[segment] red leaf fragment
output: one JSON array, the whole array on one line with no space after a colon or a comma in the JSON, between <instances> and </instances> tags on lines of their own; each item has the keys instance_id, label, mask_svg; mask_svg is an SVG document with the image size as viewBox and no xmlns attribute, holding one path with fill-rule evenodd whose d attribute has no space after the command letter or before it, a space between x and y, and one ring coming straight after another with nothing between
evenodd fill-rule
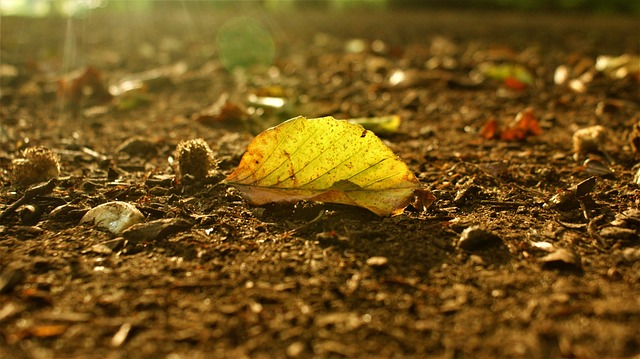
<instances>
[{"instance_id":1,"label":"red leaf fragment","mask_svg":"<svg viewBox=\"0 0 640 359\"><path fill-rule=\"evenodd\" d=\"M500 138L500 130L499 130L497 121L494 119L490 119L490 120L486 122L480 131L480 134L483 139L488 140Z\"/></svg>"},{"instance_id":2,"label":"red leaf fragment","mask_svg":"<svg viewBox=\"0 0 640 359\"><path fill-rule=\"evenodd\" d=\"M8 334L6 339L9 344L14 344L31 337L42 338L46 338L57 337L64 334L69 327L69 325L63 324L45 324L26 328Z\"/></svg>"},{"instance_id":3,"label":"red leaf fragment","mask_svg":"<svg viewBox=\"0 0 640 359\"><path fill-rule=\"evenodd\" d=\"M197 121L205 125L213 126L220 123L225 122L243 120L246 115L246 111L238 104L230 100L228 95L224 94L212 105L202 110L195 118Z\"/></svg>"},{"instance_id":4,"label":"red leaf fragment","mask_svg":"<svg viewBox=\"0 0 640 359\"><path fill-rule=\"evenodd\" d=\"M436 197L432 193L425 188L421 188L414 191L414 196L410 204L415 209L422 212L429 208L434 201L435 203Z\"/></svg>"},{"instance_id":5,"label":"red leaf fragment","mask_svg":"<svg viewBox=\"0 0 640 359\"><path fill-rule=\"evenodd\" d=\"M41 338L45 338L59 336L65 333L69 326L62 324L53 324L49 325L41 325L31 328L31 334L36 337Z\"/></svg>"},{"instance_id":6,"label":"red leaf fragment","mask_svg":"<svg viewBox=\"0 0 640 359\"><path fill-rule=\"evenodd\" d=\"M497 139L508 142L515 141L522 141L531 136L539 136L542 132L540 125L531 108L528 108L517 114L512 124L504 130L500 130L498 123L494 118L487 121L480 131L481 137L486 140Z\"/></svg>"},{"instance_id":7,"label":"red leaf fragment","mask_svg":"<svg viewBox=\"0 0 640 359\"><path fill-rule=\"evenodd\" d=\"M106 102L111 100L112 96L103 84L101 72L95 68L90 66L82 71L74 72L59 80L58 83L58 96L65 104L73 106L78 106L83 98L85 97L102 102Z\"/></svg>"},{"instance_id":8,"label":"red leaf fragment","mask_svg":"<svg viewBox=\"0 0 640 359\"><path fill-rule=\"evenodd\" d=\"M521 91L527 88L527 84L521 81L515 77L513 76L509 76L504 79L504 85L508 88L514 90Z\"/></svg>"},{"instance_id":9,"label":"red leaf fragment","mask_svg":"<svg viewBox=\"0 0 640 359\"><path fill-rule=\"evenodd\" d=\"M537 136L541 134L542 132L540 125L537 119L533 113L533 108L528 108L521 112L516 115L515 121L518 127L519 128L525 131L530 135Z\"/></svg>"}]
</instances>

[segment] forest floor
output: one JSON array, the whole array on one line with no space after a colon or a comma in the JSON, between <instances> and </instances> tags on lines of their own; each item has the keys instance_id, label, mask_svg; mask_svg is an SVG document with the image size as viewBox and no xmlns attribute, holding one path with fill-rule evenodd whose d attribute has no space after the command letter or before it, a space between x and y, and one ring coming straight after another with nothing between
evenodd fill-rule
<instances>
[{"instance_id":1,"label":"forest floor","mask_svg":"<svg viewBox=\"0 0 640 359\"><path fill-rule=\"evenodd\" d=\"M640 102L638 63L640 29L638 17L431 10L376 12L246 12L240 23L261 41L240 47L239 62L247 52L271 64L228 71L216 38L241 13L200 11L187 1L185 7L172 12L95 14L79 19L2 17L1 25L0 172L0 358L276 358L280 357L419 358L532 357L620 358L640 355L640 187L638 178ZM221 180L235 169L252 138L266 128L301 114L308 118L330 115L340 119L400 115L400 128L379 135L437 198L424 212L411 208L396 217L379 217L363 208L308 202L253 207ZM44 145L60 156L61 172L53 186L27 191L12 171L24 148ZM115 200L134 204L146 218L138 231L116 235L79 221L90 208ZM179 141L203 137L219 162L217 171L201 181L176 175L174 152ZM624 54L636 57L629 63L611 64Z\"/></svg>"}]
</instances>

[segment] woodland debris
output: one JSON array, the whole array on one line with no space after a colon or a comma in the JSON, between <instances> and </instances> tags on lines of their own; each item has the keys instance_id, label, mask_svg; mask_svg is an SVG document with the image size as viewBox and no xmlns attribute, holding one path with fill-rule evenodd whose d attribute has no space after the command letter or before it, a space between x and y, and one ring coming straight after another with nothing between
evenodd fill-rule
<instances>
[{"instance_id":1,"label":"woodland debris","mask_svg":"<svg viewBox=\"0 0 640 359\"><path fill-rule=\"evenodd\" d=\"M549 253L556 251L556 247L551 242L543 241L535 241L537 242L532 242L530 243L533 248Z\"/></svg>"},{"instance_id":2,"label":"woodland debris","mask_svg":"<svg viewBox=\"0 0 640 359\"><path fill-rule=\"evenodd\" d=\"M542 264L543 268L550 269L563 269L570 268L579 269L581 260L579 256L573 250L565 248L560 248L555 251L539 259Z\"/></svg>"},{"instance_id":3,"label":"woodland debris","mask_svg":"<svg viewBox=\"0 0 640 359\"><path fill-rule=\"evenodd\" d=\"M625 102L620 100L612 99L606 99L597 103L595 113L601 117L607 114L611 114L620 112L625 106Z\"/></svg>"},{"instance_id":4,"label":"woodland debris","mask_svg":"<svg viewBox=\"0 0 640 359\"><path fill-rule=\"evenodd\" d=\"M429 70L405 69L407 70L399 69L395 69L389 77L387 84L388 88L397 90L416 87L426 86L438 82L448 82L452 76L450 72L441 70Z\"/></svg>"},{"instance_id":5,"label":"woodland debris","mask_svg":"<svg viewBox=\"0 0 640 359\"><path fill-rule=\"evenodd\" d=\"M637 241L640 237L640 233L636 230L630 228L626 228L618 227L610 226L612 227L605 227L601 229L599 234L603 237L609 239L630 241L635 240Z\"/></svg>"},{"instance_id":6,"label":"woodland debris","mask_svg":"<svg viewBox=\"0 0 640 359\"><path fill-rule=\"evenodd\" d=\"M27 148L23 153L23 158L13 159L12 164L13 168L12 175L14 183L19 186L28 186L39 182L43 182L59 176L60 170L59 156L55 152L45 147L37 146Z\"/></svg>"},{"instance_id":7,"label":"woodland debris","mask_svg":"<svg viewBox=\"0 0 640 359\"><path fill-rule=\"evenodd\" d=\"M81 205L69 203L70 204L64 204L56 207L48 213L48 218L53 219L59 220L70 219L80 220L80 219L86 212L86 208Z\"/></svg>"},{"instance_id":8,"label":"woodland debris","mask_svg":"<svg viewBox=\"0 0 640 359\"><path fill-rule=\"evenodd\" d=\"M206 141L200 137L196 139L184 140L179 143L175 151L175 161L177 165L178 172L181 177L188 175L192 176L196 179L204 179L212 171L217 170L217 162L212 151Z\"/></svg>"},{"instance_id":9,"label":"woodland debris","mask_svg":"<svg viewBox=\"0 0 640 359\"><path fill-rule=\"evenodd\" d=\"M389 261L387 257L381 256L374 256L367 259L366 262L367 265L374 268L381 268L387 266L387 265Z\"/></svg>"},{"instance_id":10,"label":"woodland debris","mask_svg":"<svg viewBox=\"0 0 640 359\"><path fill-rule=\"evenodd\" d=\"M577 130L573 135L573 146L574 154L578 156L601 151L603 143L607 138L607 131L602 125L597 125Z\"/></svg>"},{"instance_id":11,"label":"woodland debris","mask_svg":"<svg viewBox=\"0 0 640 359\"><path fill-rule=\"evenodd\" d=\"M240 123L247 119L247 110L234 101L230 99L228 94L223 93L215 103L203 109L198 114L194 115L194 119L204 125L213 126L223 123Z\"/></svg>"},{"instance_id":12,"label":"woodland debris","mask_svg":"<svg viewBox=\"0 0 640 359\"><path fill-rule=\"evenodd\" d=\"M623 79L627 77L631 77L640 82L640 55L624 54L619 56L613 56L601 55L596 58L595 69L606 74L613 79Z\"/></svg>"},{"instance_id":13,"label":"woodland debris","mask_svg":"<svg viewBox=\"0 0 640 359\"><path fill-rule=\"evenodd\" d=\"M99 254L106 255L110 254L123 248L125 244L126 240L122 237L117 237L117 238L100 243L93 245L87 249L84 250L83 253L91 252Z\"/></svg>"},{"instance_id":14,"label":"woodland debris","mask_svg":"<svg viewBox=\"0 0 640 359\"><path fill-rule=\"evenodd\" d=\"M129 138L122 143L116 148L115 152L120 153L118 152L126 153L133 157L140 157L145 158L155 156L157 153L157 144L151 140L141 137L136 136Z\"/></svg>"},{"instance_id":15,"label":"woodland debris","mask_svg":"<svg viewBox=\"0 0 640 359\"><path fill-rule=\"evenodd\" d=\"M515 141L523 141L532 136L537 136L541 134L542 130L538 120L534 114L532 108L527 108L517 114L511 124L510 124L505 128L501 129L496 119L491 119L486 122L480 130L480 136L486 140L497 139L508 142Z\"/></svg>"},{"instance_id":16,"label":"woodland debris","mask_svg":"<svg viewBox=\"0 0 640 359\"><path fill-rule=\"evenodd\" d=\"M21 284L24 280L26 276L25 271L21 268L15 268L9 267L3 271L3 272L0 276L0 293L7 293L11 291L15 287Z\"/></svg>"},{"instance_id":17,"label":"woodland debris","mask_svg":"<svg viewBox=\"0 0 640 359\"><path fill-rule=\"evenodd\" d=\"M615 220L610 223L611 225L620 227L629 228L640 229L640 210L634 208L630 208L620 213L615 215Z\"/></svg>"},{"instance_id":18,"label":"woodland debris","mask_svg":"<svg viewBox=\"0 0 640 359\"><path fill-rule=\"evenodd\" d=\"M414 198L416 192L426 191L405 163L373 133L361 126L328 116L314 119L308 119L298 116L263 132L252 140L238 167L224 181L240 190L242 194L251 204L259 206L267 203L294 202L305 200L353 205L365 208L381 216L401 214Z\"/></svg>"},{"instance_id":19,"label":"woodland debris","mask_svg":"<svg viewBox=\"0 0 640 359\"><path fill-rule=\"evenodd\" d=\"M612 177L615 173L602 159L598 158L589 158L584 161L583 165L586 174L594 176L594 175L602 177Z\"/></svg>"},{"instance_id":20,"label":"woodland debris","mask_svg":"<svg viewBox=\"0 0 640 359\"><path fill-rule=\"evenodd\" d=\"M622 253L624 259L629 262L640 261L640 248L625 248Z\"/></svg>"},{"instance_id":21,"label":"woodland debris","mask_svg":"<svg viewBox=\"0 0 640 359\"><path fill-rule=\"evenodd\" d=\"M31 204L21 206L16 212L20 218L20 223L23 225L34 225L38 223L43 212L40 206L36 206Z\"/></svg>"},{"instance_id":22,"label":"woodland debris","mask_svg":"<svg viewBox=\"0 0 640 359\"><path fill-rule=\"evenodd\" d=\"M112 347L116 348L121 346L125 341L129 335L130 332L133 326L129 323L123 323L120 327L118 331L116 332L112 338L110 343Z\"/></svg>"},{"instance_id":23,"label":"woodland debris","mask_svg":"<svg viewBox=\"0 0 640 359\"><path fill-rule=\"evenodd\" d=\"M523 65L515 63L505 63L499 64L488 62L478 64L478 70L485 76L491 79L501 81L504 86L513 90L524 90L533 83L534 78L530 71Z\"/></svg>"},{"instance_id":24,"label":"woodland debris","mask_svg":"<svg viewBox=\"0 0 640 359\"><path fill-rule=\"evenodd\" d=\"M51 178L48 182L33 186L26 190L23 196L19 199L3 210L5 211L0 212L0 221L3 220L13 213L21 206L28 203L33 198L51 193L56 186L56 180Z\"/></svg>"},{"instance_id":25,"label":"woodland debris","mask_svg":"<svg viewBox=\"0 0 640 359\"><path fill-rule=\"evenodd\" d=\"M122 234L125 239L136 242L145 241L147 242L160 240L165 238L172 234L183 231L193 226L193 223L181 218L167 218L165 219L160 219L144 223L135 224L124 230Z\"/></svg>"},{"instance_id":26,"label":"woodland debris","mask_svg":"<svg viewBox=\"0 0 640 359\"><path fill-rule=\"evenodd\" d=\"M588 205L592 205L593 201L590 196L591 193L595 187L596 183L596 177L591 177L568 189L563 189L554 195L545 203L545 207L548 208L560 210L571 210L580 207L586 212Z\"/></svg>"},{"instance_id":27,"label":"woodland debris","mask_svg":"<svg viewBox=\"0 0 640 359\"><path fill-rule=\"evenodd\" d=\"M470 251L482 249L491 246L502 243L501 239L497 235L479 226L472 226L465 229L461 234L456 244L459 248Z\"/></svg>"},{"instance_id":28,"label":"woodland debris","mask_svg":"<svg viewBox=\"0 0 640 359\"><path fill-rule=\"evenodd\" d=\"M104 85L101 71L94 67L89 66L84 69L74 71L58 81L58 96L66 106L78 107L84 99L90 99L102 102L107 102L111 100L112 96Z\"/></svg>"},{"instance_id":29,"label":"woodland debris","mask_svg":"<svg viewBox=\"0 0 640 359\"><path fill-rule=\"evenodd\" d=\"M126 202L118 201L113 201L102 204L89 210L82 218L80 222L91 224L102 230L106 230L116 235L120 235L126 229L137 223L144 221L144 216L136 207Z\"/></svg>"}]
</instances>

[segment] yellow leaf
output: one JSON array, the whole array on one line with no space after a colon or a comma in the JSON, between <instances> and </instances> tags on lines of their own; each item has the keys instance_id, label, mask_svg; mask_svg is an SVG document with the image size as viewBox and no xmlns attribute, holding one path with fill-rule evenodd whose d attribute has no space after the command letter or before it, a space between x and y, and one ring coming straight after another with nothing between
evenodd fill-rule
<instances>
[{"instance_id":1,"label":"yellow leaf","mask_svg":"<svg viewBox=\"0 0 640 359\"><path fill-rule=\"evenodd\" d=\"M250 143L237 169L226 178L225 182L236 187L251 204L258 205L273 202L295 202L303 200L348 204L363 207L381 216L400 214L413 198L415 192L422 189L419 181L404 163L374 134L359 125L328 117L309 119L299 116L261 133Z\"/></svg>"}]
</instances>

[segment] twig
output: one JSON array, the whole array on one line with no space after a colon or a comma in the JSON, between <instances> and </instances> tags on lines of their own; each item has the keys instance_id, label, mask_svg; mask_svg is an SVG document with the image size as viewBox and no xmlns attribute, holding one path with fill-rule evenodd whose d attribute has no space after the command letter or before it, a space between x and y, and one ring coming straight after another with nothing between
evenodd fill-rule
<instances>
[{"instance_id":1,"label":"twig","mask_svg":"<svg viewBox=\"0 0 640 359\"><path fill-rule=\"evenodd\" d=\"M527 203L521 202L503 201L483 200L479 202L482 204L489 205L503 207L514 207L527 206Z\"/></svg>"},{"instance_id":2,"label":"twig","mask_svg":"<svg viewBox=\"0 0 640 359\"><path fill-rule=\"evenodd\" d=\"M322 218L323 218L326 213L326 209L325 211L324 209L319 212L317 216L308 222L302 225L301 226L288 231L286 232L290 235L298 234L301 231L306 229L312 225L313 224L317 222Z\"/></svg>"},{"instance_id":3,"label":"twig","mask_svg":"<svg viewBox=\"0 0 640 359\"><path fill-rule=\"evenodd\" d=\"M605 215L601 215L591 218L587 226L587 231L590 236L594 241L594 247L604 253L606 253L608 247L605 239L597 232L599 228L598 222L604 219Z\"/></svg>"},{"instance_id":4,"label":"twig","mask_svg":"<svg viewBox=\"0 0 640 359\"><path fill-rule=\"evenodd\" d=\"M15 212L18 208L32 199L38 196L45 195L51 193L56 186L57 182L55 178L44 183L31 187L25 191L24 195L0 213L0 222Z\"/></svg>"}]
</instances>

